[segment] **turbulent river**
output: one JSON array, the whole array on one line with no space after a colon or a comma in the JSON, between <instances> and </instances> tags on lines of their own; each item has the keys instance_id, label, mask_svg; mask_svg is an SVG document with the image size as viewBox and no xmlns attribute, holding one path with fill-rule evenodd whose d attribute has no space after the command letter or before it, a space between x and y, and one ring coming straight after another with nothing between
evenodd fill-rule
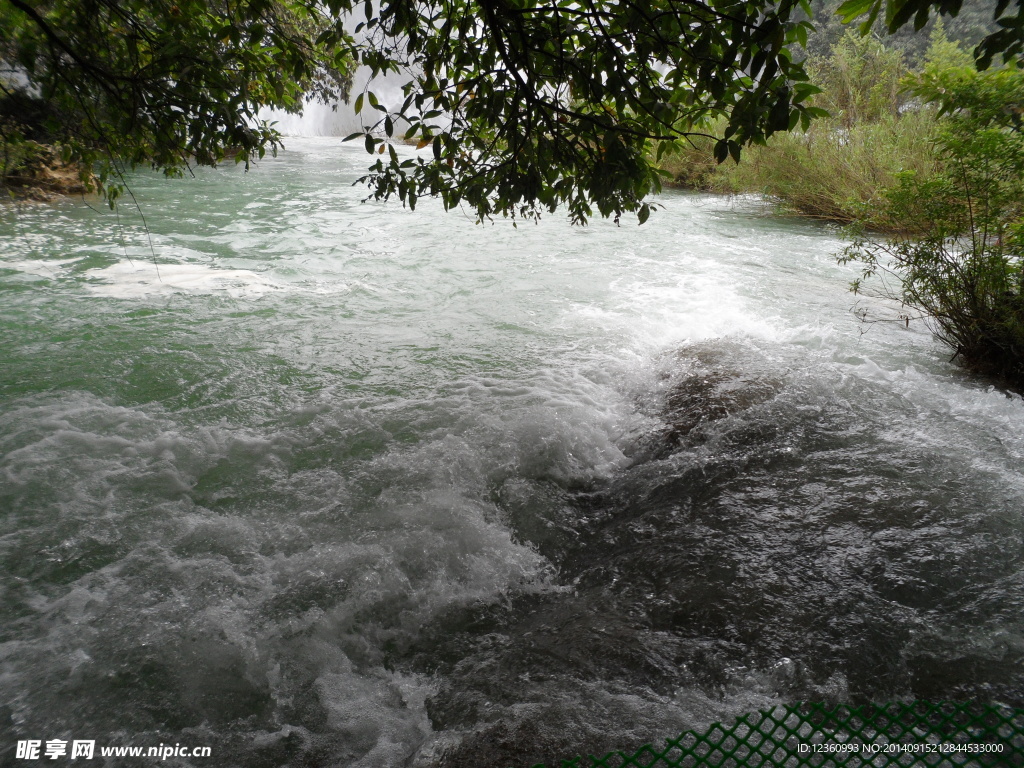
<instances>
[{"instance_id":1,"label":"turbulent river","mask_svg":"<svg viewBox=\"0 0 1024 768\"><path fill-rule=\"evenodd\" d=\"M176 181L140 174L130 184L142 212L74 201L0 209L0 735L6 760L16 739L92 739L99 745L210 745L212 758L163 765L508 767L640 745L779 702L975 698L1024 707L1024 402L959 372L922 326L857 321L847 287L856 272L834 261L842 242L825 226L771 216L755 203L674 193L646 225L476 224L465 212L361 202L366 190L352 186L367 156L334 140L292 139L287 152L249 171L226 167Z\"/></svg>"}]
</instances>

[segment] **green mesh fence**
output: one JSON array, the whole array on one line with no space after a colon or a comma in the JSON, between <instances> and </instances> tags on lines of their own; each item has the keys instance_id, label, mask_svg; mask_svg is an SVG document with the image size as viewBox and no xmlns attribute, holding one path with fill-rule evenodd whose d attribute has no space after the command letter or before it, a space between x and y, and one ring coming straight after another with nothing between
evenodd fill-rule
<instances>
[{"instance_id":1,"label":"green mesh fence","mask_svg":"<svg viewBox=\"0 0 1024 768\"><path fill-rule=\"evenodd\" d=\"M951 768L955 766L1016 768L1024 765L1024 711L992 704L915 702L863 706L800 704L745 715L730 724L715 724L702 733L688 732L669 740L661 751L648 745L631 754L612 752L600 757L591 756L562 761L561 768L785 768L807 766L830 768L932 766Z\"/></svg>"}]
</instances>

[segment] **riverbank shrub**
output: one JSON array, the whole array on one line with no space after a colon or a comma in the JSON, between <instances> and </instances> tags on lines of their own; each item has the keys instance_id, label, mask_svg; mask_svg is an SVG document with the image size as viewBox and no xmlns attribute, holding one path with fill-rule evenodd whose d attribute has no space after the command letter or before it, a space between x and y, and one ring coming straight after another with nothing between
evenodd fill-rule
<instances>
[{"instance_id":1,"label":"riverbank shrub","mask_svg":"<svg viewBox=\"0 0 1024 768\"><path fill-rule=\"evenodd\" d=\"M22 125L0 117L0 190L5 190L10 197L24 199L49 200L61 195L82 193L94 190L94 182L90 168L62 156L56 147L27 138Z\"/></svg>"},{"instance_id":2,"label":"riverbank shrub","mask_svg":"<svg viewBox=\"0 0 1024 768\"><path fill-rule=\"evenodd\" d=\"M9 187L16 184L20 179L37 161L43 147L35 142L27 141L21 137L0 129L0 186Z\"/></svg>"},{"instance_id":3,"label":"riverbank shrub","mask_svg":"<svg viewBox=\"0 0 1024 768\"><path fill-rule=\"evenodd\" d=\"M897 185L885 193L886 211L896 219L917 223L913 229L882 241L866 235L863 224L840 260L861 264L864 275L852 285L855 292L871 294L896 301L901 309L899 319L907 323L921 317L960 362L972 370L1001 379L1014 388L1024 389L1024 133L1021 129L1020 95L1024 90L1024 71L1013 69L980 73L967 67L957 70L928 69L917 78L914 90L919 96L936 101L948 118L935 144L942 164L937 172L923 176L909 171L900 175Z\"/></svg>"}]
</instances>

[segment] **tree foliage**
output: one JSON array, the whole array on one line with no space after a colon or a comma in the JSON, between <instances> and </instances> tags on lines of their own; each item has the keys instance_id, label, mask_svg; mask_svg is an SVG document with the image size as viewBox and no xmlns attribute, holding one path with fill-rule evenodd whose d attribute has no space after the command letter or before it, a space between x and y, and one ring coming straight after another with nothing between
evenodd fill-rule
<instances>
[{"instance_id":1,"label":"tree foliage","mask_svg":"<svg viewBox=\"0 0 1024 768\"><path fill-rule=\"evenodd\" d=\"M743 147L822 116L799 54L808 44L810 0L275 0L0 0L0 56L15 72L4 81L0 117L24 115L29 101L37 107L35 122L86 160L102 156L130 164L145 162L173 171L188 162L213 163L233 152L243 161L275 147L279 136L257 118L263 105L298 111L309 93L332 99L343 93L353 56L376 73L399 73L408 77L404 104L383 104L369 90L355 99L370 124L358 137L377 158L365 180L376 198L397 197L412 207L424 195L439 195L446 207L465 205L482 219L494 216L532 217L564 207L574 221L635 211L642 223L653 211L647 196L661 187L653 158L721 126L721 133L712 137L715 160L738 159ZM957 13L961 0L846 0L846 16L876 13L888 1L893 25L901 25L911 7L917 22L931 11ZM1021 50L1012 24L982 43L986 55ZM413 158L399 154L394 144L405 139L430 150ZM358 20L356 48L345 30ZM997 0L996 16L1004 14L1010 0Z\"/></svg>"},{"instance_id":2,"label":"tree foliage","mask_svg":"<svg viewBox=\"0 0 1024 768\"><path fill-rule=\"evenodd\" d=\"M739 156L741 147L811 118L805 102L814 91L800 63L793 60L788 47L805 38L809 23L796 20L797 0L680 2L673 0L640 3L605 0L391 0L377 13L366 3L364 62L378 72L412 71L403 105L391 113L370 94L356 106L381 111L363 140L371 151L380 144L378 129L391 139L401 124L403 136L433 150L426 158L402 159L393 151L381 158L367 179L376 197L396 196L412 206L424 194L440 195L447 208L464 202L481 218L499 215L530 217L565 205L573 221L584 221L596 211L607 217L637 209L642 222L651 211L643 198L659 188L659 176L649 160L651 145L698 135L709 120L724 115L725 129L714 149L719 160Z\"/></svg>"},{"instance_id":3,"label":"tree foliage","mask_svg":"<svg viewBox=\"0 0 1024 768\"><path fill-rule=\"evenodd\" d=\"M446 207L465 204L481 218L497 215L534 217L564 205L573 221L584 221L595 212L618 219L624 211L637 211L641 224L652 212L646 196L661 186L655 166L664 153L707 134L711 125L721 126L712 149L717 162L738 157L745 144L763 144L771 134L801 126L826 113L809 99L816 92L794 50L807 48L810 10L808 0L657 0L643 3L613 0L390 0L375 14L372 5L347 1L364 10L369 43L362 59L376 71L412 72L405 103L392 111L368 94L358 106L379 111L361 138L368 150L382 155L365 179L377 199L396 196L411 206L424 194L440 195ZM963 0L889 0L893 6L914 2L919 22L933 12L957 14ZM433 151L426 157L404 159L388 145L400 134ZM982 41L987 53L1018 51L1017 37L995 36ZM845 14L871 13L871 0L847 0ZM893 12L893 29L903 24L902 10ZM1006 0L997 0L996 17L1006 11Z\"/></svg>"},{"instance_id":4,"label":"tree foliage","mask_svg":"<svg viewBox=\"0 0 1024 768\"><path fill-rule=\"evenodd\" d=\"M1024 71L1013 68L999 68L980 73L963 58L963 53L950 43L935 38L932 51L923 70L908 82L910 91L920 99L938 106L940 115L951 115L961 127L967 123L977 127L1010 129L1019 133L1024 127Z\"/></svg>"},{"instance_id":5,"label":"tree foliage","mask_svg":"<svg viewBox=\"0 0 1024 768\"><path fill-rule=\"evenodd\" d=\"M264 105L297 111L308 94L332 101L346 96L352 68L350 42L338 20L328 15L316 0L0 0L0 57L7 66L7 75L0 82L0 110L7 118L8 130L62 143L67 153L89 162L106 158L109 165L148 163L172 172L191 162L212 165L232 153L242 162L276 147L278 135L257 116Z\"/></svg>"}]
</instances>

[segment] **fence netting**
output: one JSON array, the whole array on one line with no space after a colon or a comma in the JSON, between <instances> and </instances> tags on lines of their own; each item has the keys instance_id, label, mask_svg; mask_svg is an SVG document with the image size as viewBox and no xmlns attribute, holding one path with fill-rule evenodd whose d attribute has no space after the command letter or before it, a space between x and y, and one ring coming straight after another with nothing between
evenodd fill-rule
<instances>
[{"instance_id":1,"label":"fence netting","mask_svg":"<svg viewBox=\"0 0 1024 768\"><path fill-rule=\"evenodd\" d=\"M990 766L1013 768L1024 766L1024 711L996 704L908 702L857 706L847 705L799 704L743 715L730 724L716 724L701 733L690 731L668 740L661 750L647 744L632 754L613 751L601 757L591 755L562 761L559 768L800 768L880 768L918 766L986 768Z\"/></svg>"}]
</instances>

